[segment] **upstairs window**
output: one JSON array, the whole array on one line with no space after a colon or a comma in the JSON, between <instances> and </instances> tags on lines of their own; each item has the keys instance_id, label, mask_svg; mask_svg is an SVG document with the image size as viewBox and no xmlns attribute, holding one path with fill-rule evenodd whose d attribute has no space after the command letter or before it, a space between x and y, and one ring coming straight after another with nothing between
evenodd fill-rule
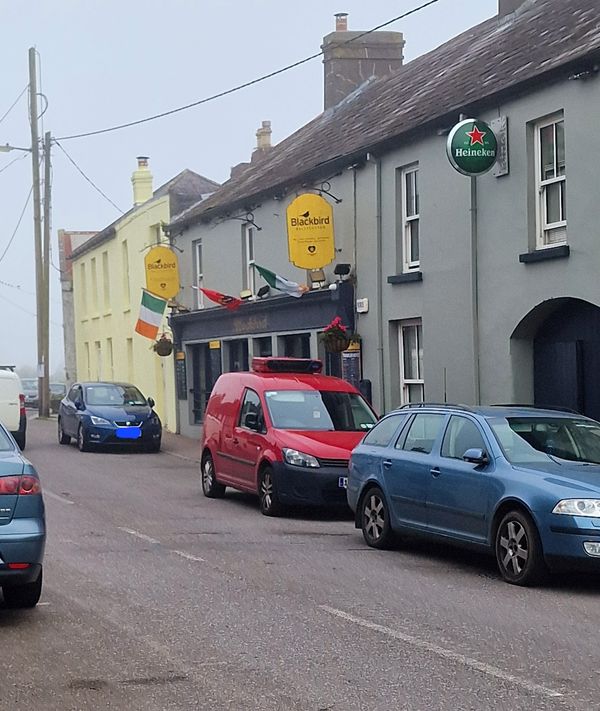
<instances>
[{"instance_id":1,"label":"upstairs window","mask_svg":"<svg viewBox=\"0 0 600 711\"><path fill-rule=\"evenodd\" d=\"M200 289L204 288L203 267L202 240L199 240L194 243L193 253L194 257L195 275L195 285L198 289L195 289L196 299L196 309L205 309L204 294Z\"/></svg>"},{"instance_id":2,"label":"upstairs window","mask_svg":"<svg viewBox=\"0 0 600 711\"><path fill-rule=\"evenodd\" d=\"M566 242L567 215L566 210L566 170L564 120L562 115L552 117L536 124L535 129L535 152L537 211L537 248L551 247Z\"/></svg>"},{"instance_id":3,"label":"upstairs window","mask_svg":"<svg viewBox=\"0 0 600 711\"><path fill-rule=\"evenodd\" d=\"M402 170L401 174L402 196L402 237L403 271L407 272L419 268L420 264L419 247L419 187L418 183L419 171L418 166L413 166Z\"/></svg>"},{"instance_id":4,"label":"upstairs window","mask_svg":"<svg viewBox=\"0 0 600 711\"><path fill-rule=\"evenodd\" d=\"M254 295L256 290L255 285L255 270L253 266L254 262L254 248L255 228L248 224L242 225L242 259L243 269L242 280L243 290L249 290Z\"/></svg>"}]
</instances>

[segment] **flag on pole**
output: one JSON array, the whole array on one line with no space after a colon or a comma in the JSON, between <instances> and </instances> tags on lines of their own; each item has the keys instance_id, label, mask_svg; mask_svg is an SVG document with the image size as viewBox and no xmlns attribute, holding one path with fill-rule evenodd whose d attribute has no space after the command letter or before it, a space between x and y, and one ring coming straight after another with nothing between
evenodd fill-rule
<instances>
[{"instance_id":1,"label":"flag on pole","mask_svg":"<svg viewBox=\"0 0 600 711\"><path fill-rule=\"evenodd\" d=\"M270 287L285 293L296 298L301 297L308 289L307 287L287 279L267 269L256 264L253 265Z\"/></svg>"},{"instance_id":2,"label":"flag on pole","mask_svg":"<svg viewBox=\"0 0 600 711\"><path fill-rule=\"evenodd\" d=\"M156 296L143 289L139 317L135 327L135 331L146 338L155 340L162 321L167 302L166 300Z\"/></svg>"},{"instance_id":3,"label":"flag on pole","mask_svg":"<svg viewBox=\"0 0 600 711\"><path fill-rule=\"evenodd\" d=\"M221 305L230 310L235 310L243 303L241 299L215 291L200 287L194 286L192 288L196 289L204 293L207 298Z\"/></svg>"}]
</instances>

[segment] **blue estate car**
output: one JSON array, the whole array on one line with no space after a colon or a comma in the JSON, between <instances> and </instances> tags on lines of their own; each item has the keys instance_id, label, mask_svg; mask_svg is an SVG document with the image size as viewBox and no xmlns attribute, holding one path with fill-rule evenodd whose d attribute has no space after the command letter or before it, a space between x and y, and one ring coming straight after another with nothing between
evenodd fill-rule
<instances>
[{"instance_id":1,"label":"blue estate car","mask_svg":"<svg viewBox=\"0 0 600 711\"><path fill-rule=\"evenodd\" d=\"M75 438L80 451L84 452L101 445L141 445L146 451L159 452L161 444L162 428L160 419L153 409L155 403L152 398L145 398L139 390L131 384L107 382L86 382L74 384L60 404L58 414L58 443L65 445Z\"/></svg>"},{"instance_id":2,"label":"blue estate car","mask_svg":"<svg viewBox=\"0 0 600 711\"><path fill-rule=\"evenodd\" d=\"M517 406L469 407L425 404L406 406L387 415L368 433L350 457L347 498L367 544L378 549L390 546L396 534L422 534L494 553L501 574L508 583L527 586L540 581L548 569L578 569L600 572L600 423L574 413Z\"/></svg>"},{"instance_id":3,"label":"blue estate car","mask_svg":"<svg viewBox=\"0 0 600 711\"><path fill-rule=\"evenodd\" d=\"M0 584L2 588L5 608L32 608L38 603L42 588L42 566L46 534L44 504L41 491L40 481L35 469L23 456L14 440L4 427L0 424Z\"/></svg>"}]
</instances>

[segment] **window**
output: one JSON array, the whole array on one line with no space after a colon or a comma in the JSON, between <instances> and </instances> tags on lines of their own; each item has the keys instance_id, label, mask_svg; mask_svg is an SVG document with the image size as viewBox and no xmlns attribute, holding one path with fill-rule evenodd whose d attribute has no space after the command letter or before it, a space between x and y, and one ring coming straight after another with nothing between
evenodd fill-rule
<instances>
[{"instance_id":1,"label":"window","mask_svg":"<svg viewBox=\"0 0 600 711\"><path fill-rule=\"evenodd\" d=\"M107 312L110 308L110 280L109 267L108 252L104 251L102 255L103 282L104 296L104 308Z\"/></svg>"},{"instance_id":2,"label":"window","mask_svg":"<svg viewBox=\"0 0 600 711\"><path fill-rule=\"evenodd\" d=\"M81 295L82 318L85 319L87 316L87 288L86 267L85 263L81 263L80 268Z\"/></svg>"},{"instance_id":3,"label":"window","mask_svg":"<svg viewBox=\"0 0 600 711\"><path fill-rule=\"evenodd\" d=\"M403 323L400 327L399 332L401 390L402 404L424 402L423 358L422 327L420 320Z\"/></svg>"},{"instance_id":4,"label":"window","mask_svg":"<svg viewBox=\"0 0 600 711\"><path fill-rule=\"evenodd\" d=\"M240 416L239 426L258 431L264 431L264 419L259 396L255 391L248 389L245 394Z\"/></svg>"},{"instance_id":5,"label":"window","mask_svg":"<svg viewBox=\"0 0 600 711\"><path fill-rule=\"evenodd\" d=\"M243 267L242 284L244 290L249 290L255 295L255 271L253 266L254 262L254 242L255 228L248 224L243 224L242 229L243 242L242 245L242 259Z\"/></svg>"},{"instance_id":6,"label":"window","mask_svg":"<svg viewBox=\"0 0 600 711\"><path fill-rule=\"evenodd\" d=\"M127 241L123 240L121 249L122 253L122 261L123 277L122 282L124 311L130 308L130 291L129 268L128 248Z\"/></svg>"},{"instance_id":7,"label":"window","mask_svg":"<svg viewBox=\"0 0 600 711\"><path fill-rule=\"evenodd\" d=\"M403 268L404 272L419 268L420 264L419 257L419 214L418 167L414 166L401 171L402 199L402 242Z\"/></svg>"},{"instance_id":8,"label":"window","mask_svg":"<svg viewBox=\"0 0 600 711\"><path fill-rule=\"evenodd\" d=\"M107 356L108 378L113 381L114 375L114 364L113 349L113 345L112 338L107 338Z\"/></svg>"},{"instance_id":9,"label":"window","mask_svg":"<svg viewBox=\"0 0 600 711\"><path fill-rule=\"evenodd\" d=\"M556 116L535 125L535 156L537 209L536 213L537 221L537 248L543 248L566 242L566 173L564 119Z\"/></svg>"},{"instance_id":10,"label":"window","mask_svg":"<svg viewBox=\"0 0 600 711\"><path fill-rule=\"evenodd\" d=\"M441 451L442 456L450 458L462 460L465 453L468 449L480 449L485 451L486 449L481 433L475 423L465 417L457 416L452 416L447 427Z\"/></svg>"},{"instance_id":11,"label":"window","mask_svg":"<svg viewBox=\"0 0 600 711\"><path fill-rule=\"evenodd\" d=\"M86 376L88 380L91 378L91 366L90 349L89 342L85 342L84 346L85 354L85 360Z\"/></svg>"},{"instance_id":12,"label":"window","mask_svg":"<svg viewBox=\"0 0 600 711\"><path fill-rule=\"evenodd\" d=\"M415 416L407 434L403 447L397 447L407 451L427 454L431 453L434 444L437 438L445 418L444 414L433 414L423 413Z\"/></svg>"},{"instance_id":13,"label":"window","mask_svg":"<svg viewBox=\"0 0 600 711\"><path fill-rule=\"evenodd\" d=\"M204 287L203 274L202 240L199 240L194 243L193 251L195 274L195 281L194 285L198 288L195 289L196 295L196 309L205 309L204 294L200 289Z\"/></svg>"},{"instance_id":14,"label":"window","mask_svg":"<svg viewBox=\"0 0 600 711\"><path fill-rule=\"evenodd\" d=\"M133 338L127 338L126 346L127 352L127 366L128 380L131 382L134 378L134 367L133 344Z\"/></svg>"},{"instance_id":15,"label":"window","mask_svg":"<svg viewBox=\"0 0 600 711\"><path fill-rule=\"evenodd\" d=\"M400 426L404 424L408 418L408 414L392 414L379 422L364 438L363 443L372 446L380 446L385 447L389 445L393 436Z\"/></svg>"},{"instance_id":16,"label":"window","mask_svg":"<svg viewBox=\"0 0 600 711\"><path fill-rule=\"evenodd\" d=\"M95 341L96 366L96 380L102 380L103 376L102 371L102 349L100 341Z\"/></svg>"},{"instance_id":17,"label":"window","mask_svg":"<svg viewBox=\"0 0 600 711\"><path fill-rule=\"evenodd\" d=\"M95 257L91 259L91 285L92 297L93 313L96 314L98 313L98 289L97 268L96 259Z\"/></svg>"}]
</instances>

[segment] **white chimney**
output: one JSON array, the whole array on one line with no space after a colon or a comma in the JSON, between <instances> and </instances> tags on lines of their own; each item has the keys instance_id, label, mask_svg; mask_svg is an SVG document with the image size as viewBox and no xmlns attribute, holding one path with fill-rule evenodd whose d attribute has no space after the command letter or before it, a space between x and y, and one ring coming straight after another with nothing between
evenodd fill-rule
<instances>
[{"instance_id":1,"label":"white chimney","mask_svg":"<svg viewBox=\"0 0 600 711\"><path fill-rule=\"evenodd\" d=\"M151 199L153 195L153 177L148 166L148 157L140 155L137 159L138 166L137 170L133 172L131 179L133 190L133 200L134 206L140 205Z\"/></svg>"}]
</instances>

